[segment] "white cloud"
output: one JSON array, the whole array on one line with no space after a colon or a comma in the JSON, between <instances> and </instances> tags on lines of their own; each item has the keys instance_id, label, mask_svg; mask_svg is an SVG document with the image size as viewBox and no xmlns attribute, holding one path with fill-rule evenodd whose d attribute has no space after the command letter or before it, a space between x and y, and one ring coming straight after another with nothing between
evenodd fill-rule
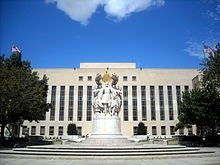
<instances>
[{"instance_id":1,"label":"white cloud","mask_svg":"<svg viewBox=\"0 0 220 165\"><path fill-rule=\"evenodd\" d=\"M188 41L185 43L189 46L185 49L183 50L186 52L191 56L195 56L199 58L203 58L204 56L203 49L203 45L202 43L198 44L200 43L193 41Z\"/></svg>"},{"instance_id":2,"label":"white cloud","mask_svg":"<svg viewBox=\"0 0 220 165\"><path fill-rule=\"evenodd\" d=\"M51 3L56 3L58 9L62 10L63 11L72 19L79 22L84 25L88 24L88 22L90 18L95 12L98 6L100 6L104 7L104 10L108 16L115 17L115 18L120 20L124 18L129 16L131 13L138 12L145 10L152 6L160 6L164 5L165 1L166 0L46 0L46 2Z\"/></svg>"}]
</instances>

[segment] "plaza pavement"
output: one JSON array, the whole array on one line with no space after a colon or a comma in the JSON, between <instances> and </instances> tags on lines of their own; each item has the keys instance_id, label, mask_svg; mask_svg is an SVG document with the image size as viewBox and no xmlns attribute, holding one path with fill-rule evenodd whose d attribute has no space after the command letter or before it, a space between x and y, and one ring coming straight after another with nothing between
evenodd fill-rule
<instances>
[{"instance_id":1,"label":"plaza pavement","mask_svg":"<svg viewBox=\"0 0 220 165\"><path fill-rule=\"evenodd\" d=\"M207 154L193 155L183 155L179 156L177 155L167 156L133 157L122 158L114 157L108 158L110 157L104 157L98 158L92 157L87 157L81 158L83 157L58 157L38 156L34 156L12 155L0 155L0 165L220 165L220 147L210 147L212 148L206 147L200 149L203 150L210 150L215 151L215 153L206 155Z\"/></svg>"}]
</instances>

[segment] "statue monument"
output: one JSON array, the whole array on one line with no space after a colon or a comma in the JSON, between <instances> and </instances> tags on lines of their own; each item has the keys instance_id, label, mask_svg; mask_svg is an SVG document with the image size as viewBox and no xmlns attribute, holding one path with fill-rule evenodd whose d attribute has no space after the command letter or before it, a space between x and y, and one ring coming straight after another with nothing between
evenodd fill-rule
<instances>
[{"instance_id":1,"label":"statue monument","mask_svg":"<svg viewBox=\"0 0 220 165\"><path fill-rule=\"evenodd\" d=\"M122 102L122 91L117 85L118 80L118 76L114 74L113 73L111 77L107 71L102 75L98 73L95 79L97 85L95 89L93 89L93 109L94 113L93 122L93 129L91 137L102 138L111 138L122 137L120 121L119 114L121 108Z\"/></svg>"}]
</instances>

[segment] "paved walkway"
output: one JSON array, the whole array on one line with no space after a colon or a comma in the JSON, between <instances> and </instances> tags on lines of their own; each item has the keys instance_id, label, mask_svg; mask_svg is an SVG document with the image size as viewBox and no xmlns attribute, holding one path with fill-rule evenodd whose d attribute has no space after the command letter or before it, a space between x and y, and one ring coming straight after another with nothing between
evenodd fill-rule
<instances>
[{"instance_id":1,"label":"paved walkway","mask_svg":"<svg viewBox=\"0 0 220 165\"><path fill-rule=\"evenodd\" d=\"M216 151L215 153L208 156L207 155L179 156L163 156L157 157L159 156L147 157L139 157L119 159L120 158L110 158L106 157L100 158L78 158L66 157L62 158L52 157L23 156L7 155L0 155L0 164L3 165L76 165L129 165L162 165L215 165L220 165L220 147L216 148L201 148L201 150L212 150Z\"/></svg>"}]
</instances>

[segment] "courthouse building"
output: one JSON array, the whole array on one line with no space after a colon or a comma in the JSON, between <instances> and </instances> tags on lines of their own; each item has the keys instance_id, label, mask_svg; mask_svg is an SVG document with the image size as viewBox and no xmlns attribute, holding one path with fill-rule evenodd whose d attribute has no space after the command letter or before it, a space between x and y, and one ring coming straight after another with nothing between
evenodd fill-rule
<instances>
[{"instance_id":1,"label":"courthouse building","mask_svg":"<svg viewBox=\"0 0 220 165\"><path fill-rule=\"evenodd\" d=\"M110 75L114 73L120 77L117 85L122 89L122 106L119 114L121 121L121 130L123 135L128 137L137 134L137 127L139 122L143 122L147 129L147 133L154 136L163 137L170 137L174 135L185 134L196 134L196 130L195 127L181 129L175 132L174 128L178 120L178 116L180 113L179 102L181 99L183 90L184 91L190 90L193 86L192 81L198 74L198 69L162 69L136 68L136 63L80 63L80 68L72 68L58 69L54 68L50 69L35 69L41 78L44 74L49 78L48 83L49 87L47 100L52 106L50 111L46 112L45 119L38 122L24 122L21 131L24 135L24 130L29 130L29 135L41 135L48 138L59 137L63 135L67 135L67 127L69 123L73 123L77 125L78 134L83 135L90 135L92 131L93 110L92 103L92 90L96 85L95 78L98 73L103 74L107 71Z\"/></svg>"}]
</instances>

